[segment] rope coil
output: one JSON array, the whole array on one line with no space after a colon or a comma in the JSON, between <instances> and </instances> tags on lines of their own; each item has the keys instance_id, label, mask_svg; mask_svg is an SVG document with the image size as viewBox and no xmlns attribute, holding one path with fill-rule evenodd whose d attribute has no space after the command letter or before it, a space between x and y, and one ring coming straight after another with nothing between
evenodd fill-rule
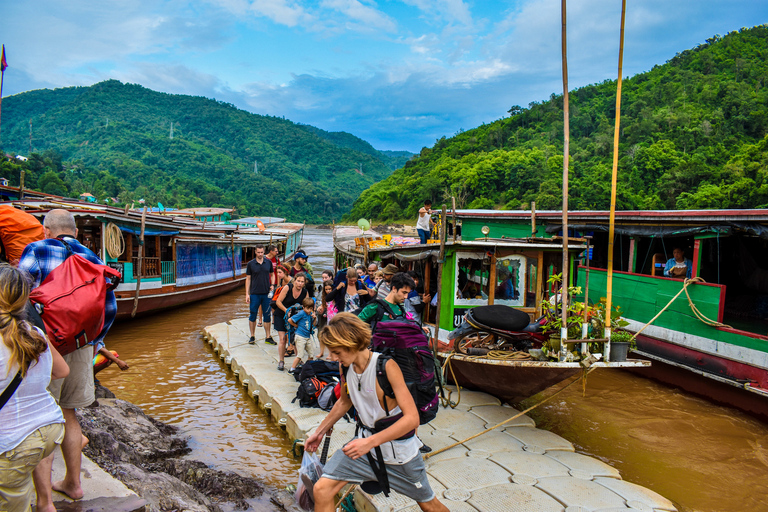
<instances>
[{"instance_id":1,"label":"rope coil","mask_svg":"<svg viewBox=\"0 0 768 512\"><path fill-rule=\"evenodd\" d=\"M125 242L122 233L117 225L111 222L106 227L105 231L104 242L108 255L112 258L117 259L125 250Z\"/></svg>"}]
</instances>

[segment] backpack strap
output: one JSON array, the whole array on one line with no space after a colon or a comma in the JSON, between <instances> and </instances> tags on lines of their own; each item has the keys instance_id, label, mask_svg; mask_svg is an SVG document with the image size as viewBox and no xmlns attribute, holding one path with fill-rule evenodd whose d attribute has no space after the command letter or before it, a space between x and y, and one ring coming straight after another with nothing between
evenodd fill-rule
<instances>
[{"instance_id":1,"label":"backpack strap","mask_svg":"<svg viewBox=\"0 0 768 512\"><path fill-rule=\"evenodd\" d=\"M394 320L395 318L404 317L404 313L399 314L395 313L391 307L389 303L382 299L377 298L373 300L373 303L377 305L376 313L373 318L371 322L371 328L372 332L374 332L378 323L383 319L385 315L389 316L390 320Z\"/></svg>"},{"instance_id":2,"label":"backpack strap","mask_svg":"<svg viewBox=\"0 0 768 512\"><path fill-rule=\"evenodd\" d=\"M392 357L382 354L377 358L376 371L377 381L385 396L394 399L395 395L387 376L386 371L386 364ZM389 412L385 410L388 417Z\"/></svg>"},{"instance_id":3,"label":"backpack strap","mask_svg":"<svg viewBox=\"0 0 768 512\"><path fill-rule=\"evenodd\" d=\"M68 252L68 256L66 257L73 255L74 253L70 245L64 238L65 237L69 236L70 238L74 238L70 235L59 235L59 236L55 238L62 243Z\"/></svg>"},{"instance_id":4,"label":"backpack strap","mask_svg":"<svg viewBox=\"0 0 768 512\"><path fill-rule=\"evenodd\" d=\"M19 386L22 381L22 373L20 368L12 381L6 388L0 396L0 410L8 402Z\"/></svg>"}]
</instances>

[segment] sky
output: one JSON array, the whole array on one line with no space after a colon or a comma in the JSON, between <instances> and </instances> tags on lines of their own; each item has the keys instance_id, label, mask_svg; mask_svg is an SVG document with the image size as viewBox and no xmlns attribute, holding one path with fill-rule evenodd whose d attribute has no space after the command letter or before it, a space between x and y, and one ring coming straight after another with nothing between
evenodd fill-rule
<instances>
[{"instance_id":1,"label":"sky","mask_svg":"<svg viewBox=\"0 0 768 512\"><path fill-rule=\"evenodd\" d=\"M504 117L512 105L524 106L562 92L560 0L80 0L1 0L0 43L5 44L8 67L4 75L3 97L34 89L90 85L110 78L160 91L213 98L257 114L278 116L331 131L347 131L371 143L376 149L418 151L440 139ZM768 22L768 0L628 0L625 33L624 77L646 71L713 36ZM569 89L617 77L621 0L569 0L567 18Z\"/></svg>"}]
</instances>

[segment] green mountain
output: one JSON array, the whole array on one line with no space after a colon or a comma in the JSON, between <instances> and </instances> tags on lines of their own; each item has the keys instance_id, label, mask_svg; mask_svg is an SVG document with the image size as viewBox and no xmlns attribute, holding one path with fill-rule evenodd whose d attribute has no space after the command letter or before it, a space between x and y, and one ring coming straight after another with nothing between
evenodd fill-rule
<instances>
[{"instance_id":1,"label":"green mountain","mask_svg":"<svg viewBox=\"0 0 768 512\"><path fill-rule=\"evenodd\" d=\"M764 25L712 38L693 49L682 52L663 65L623 81L618 171L619 177L617 209L768 208L768 26ZM563 97L553 94L548 100L510 108L510 117L438 141L389 177L371 187L359 197L347 219L363 217L385 220L413 218L425 198L450 205L450 196L456 197L459 207L525 209L535 200L537 209L560 209L563 155ZM607 81L573 90L570 95L569 205L570 209L609 209L616 91L616 81Z\"/></svg>"},{"instance_id":2,"label":"green mountain","mask_svg":"<svg viewBox=\"0 0 768 512\"><path fill-rule=\"evenodd\" d=\"M383 151L377 150L367 142L353 135L346 132L329 132L313 126L307 125L300 125L305 129L333 143L340 147L352 149L371 156L378 159L393 171L403 166L415 154L405 151Z\"/></svg>"},{"instance_id":3,"label":"green mountain","mask_svg":"<svg viewBox=\"0 0 768 512\"><path fill-rule=\"evenodd\" d=\"M33 153L26 165L25 187L59 195L76 196L88 191L99 198L118 197L122 203L144 198L151 204L162 203L167 207L216 206L235 207L240 215L278 215L296 221L325 222L341 218L362 191L392 172L368 143L345 133L345 147L286 119L252 114L225 103L204 98L160 93L135 85L111 80L91 86L32 91L5 98L3 102L2 135L3 150L8 153L28 155L31 122ZM0 164L0 173L17 185L21 167L11 161Z\"/></svg>"}]
</instances>

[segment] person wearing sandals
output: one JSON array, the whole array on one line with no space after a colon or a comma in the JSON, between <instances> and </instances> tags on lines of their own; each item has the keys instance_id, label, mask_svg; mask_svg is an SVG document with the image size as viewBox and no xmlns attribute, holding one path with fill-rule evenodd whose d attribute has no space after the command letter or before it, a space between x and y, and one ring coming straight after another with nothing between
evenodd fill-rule
<instances>
[{"instance_id":1,"label":"person wearing sandals","mask_svg":"<svg viewBox=\"0 0 768 512\"><path fill-rule=\"evenodd\" d=\"M270 330L271 314L269 293L275 289L271 282L271 278L273 271L272 262L264 256L264 246L256 246L256 257L248 262L246 269L245 291L246 295L246 301L249 305L249 323L250 333L249 344L255 344L255 328L257 324L259 309L263 312L265 343L272 341Z\"/></svg>"},{"instance_id":2,"label":"person wearing sandals","mask_svg":"<svg viewBox=\"0 0 768 512\"><path fill-rule=\"evenodd\" d=\"M26 275L9 265L0 265L0 363L0 392L9 388L19 375L22 381L13 385L15 389L0 409L0 510L29 511L35 494L32 472L41 460L49 456L64 439L65 420L60 408L47 389L52 379L60 379L69 375L69 367L62 357L49 343L43 333L25 320L25 310L30 290L30 283ZM38 497L38 510L55 510L49 497Z\"/></svg>"},{"instance_id":3,"label":"person wearing sandals","mask_svg":"<svg viewBox=\"0 0 768 512\"><path fill-rule=\"evenodd\" d=\"M309 294L305 288L306 280L305 273L301 272L294 276L292 282L282 288L281 292L275 302L276 306L275 328L278 332L278 351L279 361L277 369L284 372L284 362L286 347L287 329L284 316L288 308L293 305L302 303Z\"/></svg>"},{"instance_id":4,"label":"person wearing sandals","mask_svg":"<svg viewBox=\"0 0 768 512\"><path fill-rule=\"evenodd\" d=\"M331 512L334 508L334 497L348 483L362 484L377 481L381 484L380 473L391 489L416 501L421 510L432 512L447 512L448 508L439 501L429 483L425 465L419 449L421 443L414 433L419 424L419 413L398 364L390 359L384 366L387 378L395 394L394 400L385 395L378 382L376 371L377 361L381 354L370 351L371 331L369 326L350 313L338 313L319 334L320 342L328 348L334 360L350 368L339 399L326 417L305 442L305 451L312 452L317 450L323 438L338 421L354 406L363 428L359 430L360 437L356 437L334 453L324 467L323 475L312 487L316 512ZM376 453L379 468L374 472L372 459L367 456L372 452ZM389 417L388 426L382 426L381 421Z\"/></svg>"}]
</instances>

